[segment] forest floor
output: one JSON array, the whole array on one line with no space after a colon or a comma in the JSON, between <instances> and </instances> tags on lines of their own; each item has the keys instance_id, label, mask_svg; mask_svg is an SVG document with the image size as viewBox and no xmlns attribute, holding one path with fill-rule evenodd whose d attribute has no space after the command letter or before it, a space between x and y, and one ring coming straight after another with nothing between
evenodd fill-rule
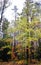
<instances>
[{"instance_id":1,"label":"forest floor","mask_svg":"<svg viewBox=\"0 0 41 65\"><path fill-rule=\"evenodd\" d=\"M23 62L21 61L15 62L15 64L12 60L11 62L0 62L0 65L26 65L27 64L20 64ZM35 63L29 63L28 65L41 65L41 62L39 62L37 63L33 64Z\"/></svg>"}]
</instances>

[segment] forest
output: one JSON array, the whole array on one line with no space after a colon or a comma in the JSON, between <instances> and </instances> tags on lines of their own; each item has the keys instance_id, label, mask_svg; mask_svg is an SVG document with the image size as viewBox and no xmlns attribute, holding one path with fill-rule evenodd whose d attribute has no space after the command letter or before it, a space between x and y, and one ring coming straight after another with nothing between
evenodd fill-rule
<instances>
[{"instance_id":1,"label":"forest","mask_svg":"<svg viewBox=\"0 0 41 65\"><path fill-rule=\"evenodd\" d=\"M13 10L15 15L13 20L11 21L8 20L4 15L5 11L12 5L11 1L7 0L0 0L0 65L7 65L5 64L9 65L15 65L13 64L18 65L35 65L33 64L37 65L41 65L41 2L35 2L32 0L25 0L24 5L24 6L21 13L17 12L17 9L18 11L16 4L12 10L11 8L12 12ZM9 64L8 63L9 61ZM1 64L2 63L4 64Z\"/></svg>"}]
</instances>

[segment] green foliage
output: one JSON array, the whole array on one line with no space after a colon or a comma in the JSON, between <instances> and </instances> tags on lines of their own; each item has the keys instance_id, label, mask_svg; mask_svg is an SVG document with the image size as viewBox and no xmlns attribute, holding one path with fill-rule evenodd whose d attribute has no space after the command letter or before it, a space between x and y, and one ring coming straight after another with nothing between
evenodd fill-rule
<instances>
[{"instance_id":1,"label":"green foliage","mask_svg":"<svg viewBox=\"0 0 41 65\"><path fill-rule=\"evenodd\" d=\"M2 30L5 34L6 33L9 23L7 19L6 19L3 21Z\"/></svg>"},{"instance_id":2,"label":"green foliage","mask_svg":"<svg viewBox=\"0 0 41 65\"><path fill-rule=\"evenodd\" d=\"M41 23L39 19L38 17L37 19L38 14L37 16L34 14L37 14L39 9L35 6L39 6L35 3L31 1L33 0L26 0L25 5L24 9L23 7L22 16L21 14L19 20L18 20L14 23L17 25L13 27L13 26L8 29L10 33L16 33L15 39L21 42L23 46L24 44L24 46L29 45L30 47L30 41L35 40L37 41L40 37L41 39L41 27L38 26L41 24ZM29 16L32 20L29 22ZM38 10L37 11L37 9L38 9ZM39 13L40 13L40 12L39 11Z\"/></svg>"},{"instance_id":3,"label":"green foliage","mask_svg":"<svg viewBox=\"0 0 41 65\"><path fill-rule=\"evenodd\" d=\"M27 46L26 45L30 46L30 41L35 40L37 41L40 37L41 39L41 30L38 26L37 28L37 24L41 24L37 21L34 21L30 23L28 23L26 18L22 16L22 17L19 18L21 19L15 22L16 24L17 25L13 28L12 26L12 31L10 32L17 32L16 37L15 35L16 40L21 41L23 46Z\"/></svg>"},{"instance_id":4,"label":"green foliage","mask_svg":"<svg viewBox=\"0 0 41 65\"><path fill-rule=\"evenodd\" d=\"M28 61L26 59L24 63L26 65L28 65Z\"/></svg>"},{"instance_id":5,"label":"green foliage","mask_svg":"<svg viewBox=\"0 0 41 65\"><path fill-rule=\"evenodd\" d=\"M11 59L11 47L8 41L7 43L6 40L2 39L1 41L0 39L0 59L2 59L4 61L9 61L7 60Z\"/></svg>"}]
</instances>

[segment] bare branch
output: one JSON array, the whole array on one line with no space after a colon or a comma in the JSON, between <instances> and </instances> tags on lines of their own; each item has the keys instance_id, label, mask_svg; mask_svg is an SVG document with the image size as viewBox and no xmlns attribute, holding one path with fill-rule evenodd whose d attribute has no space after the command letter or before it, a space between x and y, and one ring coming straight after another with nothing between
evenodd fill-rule
<instances>
[{"instance_id":1,"label":"bare branch","mask_svg":"<svg viewBox=\"0 0 41 65\"><path fill-rule=\"evenodd\" d=\"M0 2L1 3L0 7L1 14L0 23L1 24L3 17L4 12L6 8L10 6L10 3L7 2L10 0L5 0L1 1ZM3 5L2 3L3 2Z\"/></svg>"}]
</instances>

